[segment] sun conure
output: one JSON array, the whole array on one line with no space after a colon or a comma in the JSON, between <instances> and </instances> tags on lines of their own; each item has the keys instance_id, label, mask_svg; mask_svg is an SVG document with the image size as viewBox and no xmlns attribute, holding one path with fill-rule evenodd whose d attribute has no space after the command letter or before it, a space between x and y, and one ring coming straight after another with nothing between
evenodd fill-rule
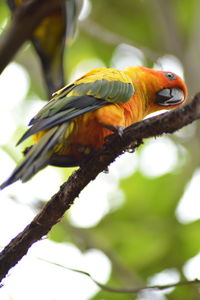
<instances>
[{"instance_id":1,"label":"sun conure","mask_svg":"<svg viewBox=\"0 0 200 300\"><path fill-rule=\"evenodd\" d=\"M92 150L103 147L105 137L117 131L121 134L124 128L135 122L140 121L149 114L156 111L164 109L171 109L180 105L185 101L187 94L187 89L182 79L174 73L149 69L144 67L139 66L137 67L127 67L124 72L113 68L104 68L94 69L77 80L53 94L53 97L49 103L44 106L30 122L31 128L27 130L18 143L20 143L33 134L34 144L27 153L24 160L16 168L9 178L1 185L1 189L19 179L24 182L30 179L34 174L47 165L51 165L63 167L79 166L81 161L86 157L92 153Z\"/></svg>"},{"instance_id":2,"label":"sun conure","mask_svg":"<svg viewBox=\"0 0 200 300\"><path fill-rule=\"evenodd\" d=\"M52 93L61 88L64 84L64 80L63 59L64 54L65 42L71 41L77 19L77 16L81 7L81 0L67 0L59 5L57 9L51 12L51 14L45 16L41 22L31 35L30 38L35 49L38 55L40 60L44 78L48 92L48 96L51 97ZM21 6L26 4L27 0L7 0L8 5L14 14L18 10ZM34 17L34 15L30 17Z\"/></svg>"}]
</instances>

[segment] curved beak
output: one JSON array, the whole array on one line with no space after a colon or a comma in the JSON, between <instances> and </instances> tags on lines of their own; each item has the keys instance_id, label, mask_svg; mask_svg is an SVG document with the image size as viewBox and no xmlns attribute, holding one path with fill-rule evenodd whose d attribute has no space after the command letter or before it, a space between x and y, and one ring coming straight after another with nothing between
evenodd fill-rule
<instances>
[{"instance_id":1,"label":"curved beak","mask_svg":"<svg viewBox=\"0 0 200 300\"><path fill-rule=\"evenodd\" d=\"M183 102L185 97L184 98L184 94L183 90L182 90L178 88L167 88L159 91L156 95L156 100L157 104L163 106L167 106L179 104Z\"/></svg>"}]
</instances>

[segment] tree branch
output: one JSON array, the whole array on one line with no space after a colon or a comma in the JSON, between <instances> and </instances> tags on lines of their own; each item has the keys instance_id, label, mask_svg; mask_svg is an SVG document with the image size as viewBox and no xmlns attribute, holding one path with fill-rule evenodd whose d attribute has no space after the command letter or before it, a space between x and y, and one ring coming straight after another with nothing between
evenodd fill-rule
<instances>
[{"instance_id":1,"label":"tree branch","mask_svg":"<svg viewBox=\"0 0 200 300\"><path fill-rule=\"evenodd\" d=\"M111 135L106 142L103 150L101 150L90 159L83 163L81 167L71 175L67 181L61 186L59 190L43 208L41 212L35 217L31 223L8 244L0 254L0 281L4 278L10 269L25 255L32 244L39 240L50 231L53 225L55 225L69 208L73 204L74 200L88 183L96 178L98 174L106 169L115 159L118 156L127 150L136 148L142 143L142 139L152 137L158 136L164 133L172 133L195 120L200 119L200 92L187 104L170 112L138 122L125 129L124 133L122 138L117 135Z\"/></svg>"},{"instance_id":2,"label":"tree branch","mask_svg":"<svg viewBox=\"0 0 200 300\"><path fill-rule=\"evenodd\" d=\"M0 47L0 73L1 73L25 41L30 38L31 35L34 30L40 23L45 16L49 15L62 5L66 0L42 0L44 1L36 0L27 0L23 5L18 8L14 14L12 23L7 31L3 35L1 38Z\"/></svg>"}]
</instances>

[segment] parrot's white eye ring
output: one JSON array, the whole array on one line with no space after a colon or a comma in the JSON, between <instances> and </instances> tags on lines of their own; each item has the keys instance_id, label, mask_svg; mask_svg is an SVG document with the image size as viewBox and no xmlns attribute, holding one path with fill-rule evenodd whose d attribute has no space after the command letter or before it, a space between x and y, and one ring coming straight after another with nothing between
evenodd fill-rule
<instances>
[{"instance_id":1,"label":"parrot's white eye ring","mask_svg":"<svg viewBox=\"0 0 200 300\"><path fill-rule=\"evenodd\" d=\"M175 74L170 72L164 73L164 75L170 80L175 80L177 78Z\"/></svg>"}]
</instances>

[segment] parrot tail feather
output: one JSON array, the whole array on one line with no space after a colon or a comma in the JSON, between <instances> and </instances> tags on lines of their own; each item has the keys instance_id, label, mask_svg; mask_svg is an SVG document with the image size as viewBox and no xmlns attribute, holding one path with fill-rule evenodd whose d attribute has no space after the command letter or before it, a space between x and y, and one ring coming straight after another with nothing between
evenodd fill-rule
<instances>
[{"instance_id":1,"label":"parrot tail feather","mask_svg":"<svg viewBox=\"0 0 200 300\"><path fill-rule=\"evenodd\" d=\"M33 146L32 146L26 155L24 160L17 166L9 178L4 182L0 185L0 189L3 190L2 189L20 179L23 183L27 181L36 173L40 170L42 169L49 164L50 159L53 153L53 149L55 145L59 142L60 138L64 135L68 125L69 124L65 123L60 126L55 127L50 130L46 133L44 135L40 140L38 143Z\"/></svg>"}]
</instances>

